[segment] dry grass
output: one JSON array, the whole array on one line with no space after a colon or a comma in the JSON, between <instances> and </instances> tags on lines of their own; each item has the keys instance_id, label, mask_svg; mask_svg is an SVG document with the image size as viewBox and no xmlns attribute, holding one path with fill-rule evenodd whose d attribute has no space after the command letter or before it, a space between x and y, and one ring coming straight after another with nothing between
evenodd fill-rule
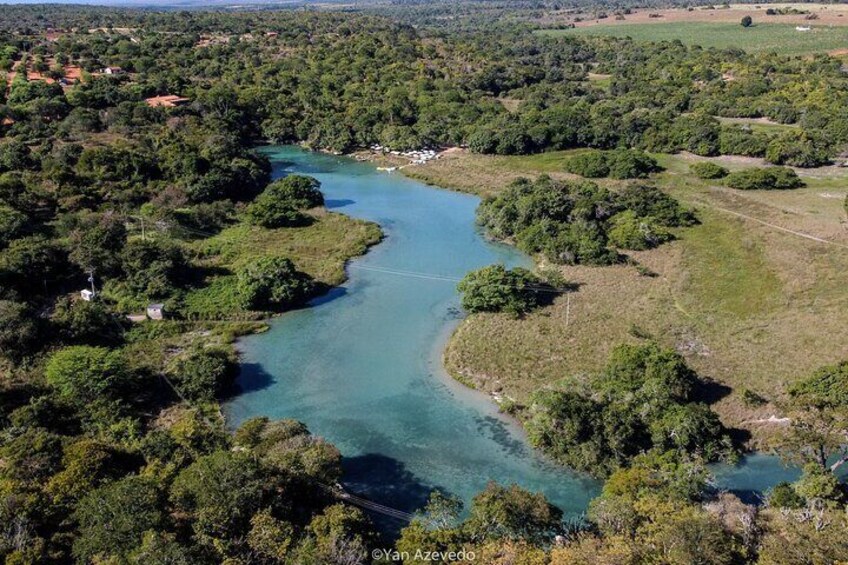
<instances>
[{"instance_id":1,"label":"dry grass","mask_svg":"<svg viewBox=\"0 0 848 565\"><path fill-rule=\"evenodd\" d=\"M445 360L448 371L485 390L521 400L540 387L554 386L566 377L591 373L602 366L612 346L647 335L681 351L699 374L730 387L731 391L714 405L727 425L751 430L756 441L767 438L775 426L754 422L780 412L774 402L754 409L741 401L741 389L750 389L773 401L779 398L786 384L822 365L848 357L848 291L844 277L848 269L848 248L813 241L772 227L777 226L848 245L848 229L842 204L848 189L848 171L830 167L802 173L810 186L795 191L741 192L707 184L688 174L688 163L701 158L688 155L658 156L668 170L657 177L657 184L698 211L701 225L679 231L677 241L655 250L630 255L657 276L641 276L633 266L593 267L562 267L566 278L581 285L578 291L521 320L499 315L476 315L463 321L447 347ZM570 176L556 171L562 152L529 157L488 157L464 154L411 170L417 178L483 194L495 193L516 176L544 173L564 178ZM770 226L733 215L725 210L759 219ZM732 162L733 169L751 165L747 162Z\"/></svg>"}]
</instances>

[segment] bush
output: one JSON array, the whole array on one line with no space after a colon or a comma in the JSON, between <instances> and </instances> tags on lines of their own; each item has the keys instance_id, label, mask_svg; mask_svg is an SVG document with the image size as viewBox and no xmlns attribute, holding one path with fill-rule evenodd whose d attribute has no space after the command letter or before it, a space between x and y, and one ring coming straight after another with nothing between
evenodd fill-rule
<instances>
[{"instance_id":1,"label":"bush","mask_svg":"<svg viewBox=\"0 0 848 565\"><path fill-rule=\"evenodd\" d=\"M790 483L786 482L776 484L768 495L767 499L769 506L776 508L787 508L794 509L801 508L804 504L803 498L799 496Z\"/></svg>"},{"instance_id":2,"label":"bush","mask_svg":"<svg viewBox=\"0 0 848 565\"><path fill-rule=\"evenodd\" d=\"M662 170L655 160L643 152L638 150L622 148L607 152L592 150L581 153L567 159L564 164L566 171L588 178L608 177L618 179L646 178L650 174Z\"/></svg>"},{"instance_id":3,"label":"bush","mask_svg":"<svg viewBox=\"0 0 848 565\"><path fill-rule=\"evenodd\" d=\"M503 265L493 265L468 273L456 287L462 295L462 307L470 313L483 312L506 312L516 315L530 311L546 301L545 293L551 294L553 289L526 269L518 268L507 270Z\"/></svg>"},{"instance_id":4,"label":"bush","mask_svg":"<svg viewBox=\"0 0 848 565\"><path fill-rule=\"evenodd\" d=\"M603 372L590 380L587 387L569 386L562 390L544 390L533 395L530 418L526 425L531 444L544 450L563 464L601 476L627 465L641 453L654 449L660 452L670 450L682 453L700 452L707 461L716 460L732 452L730 440L717 416L707 405L693 401L700 380L678 353L651 343L641 345L621 345L614 349Z\"/></svg>"},{"instance_id":5,"label":"bush","mask_svg":"<svg viewBox=\"0 0 848 565\"><path fill-rule=\"evenodd\" d=\"M638 217L650 217L662 226L671 227L691 226L697 223L697 219L692 211L681 206L679 202L656 187L641 185L632 185L617 194L616 201L619 207L628 210L632 210Z\"/></svg>"},{"instance_id":6,"label":"bush","mask_svg":"<svg viewBox=\"0 0 848 565\"><path fill-rule=\"evenodd\" d=\"M609 165L603 151L591 150L573 156L567 159L564 163L565 171L588 178L599 178L606 177L610 171Z\"/></svg>"},{"instance_id":7,"label":"bush","mask_svg":"<svg viewBox=\"0 0 848 565\"><path fill-rule=\"evenodd\" d=\"M211 401L225 393L232 384L237 373L237 367L228 352L222 349L214 348L201 348L175 358L171 363L168 371L177 390L182 396L190 400L205 401Z\"/></svg>"},{"instance_id":8,"label":"bush","mask_svg":"<svg viewBox=\"0 0 848 565\"><path fill-rule=\"evenodd\" d=\"M710 162L701 162L690 165L690 171L699 178L704 180L711 179L718 179L727 176L728 170L720 166Z\"/></svg>"},{"instance_id":9,"label":"bush","mask_svg":"<svg viewBox=\"0 0 848 565\"><path fill-rule=\"evenodd\" d=\"M101 347L74 346L60 350L51 356L46 366L45 373L48 384L56 390L60 397L77 406L85 406L100 400L111 400L124 396L131 378L120 352Z\"/></svg>"},{"instance_id":10,"label":"bush","mask_svg":"<svg viewBox=\"0 0 848 565\"><path fill-rule=\"evenodd\" d=\"M639 218L631 209L616 215L610 221L610 227L608 231L609 243L618 248L630 250L643 250L655 247L674 238L670 232L659 225L650 217Z\"/></svg>"},{"instance_id":11,"label":"bush","mask_svg":"<svg viewBox=\"0 0 848 565\"><path fill-rule=\"evenodd\" d=\"M769 141L769 136L761 133L757 133L742 127L726 126L721 128L719 136L719 150L722 155L737 155L755 157L763 157L765 155Z\"/></svg>"},{"instance_id":12,"label":"bush","mask_svg":"<svg viewBox=\"0 0 848 565\"><path fill-rule=\"evenodd\" d=\"M543 253L554 263L606 265L619 261L619 254L609 247L610 218L618 213L631 210L640 222L650 226L649 239L657 244L668 239L660 228L692 225L697 221L692 212L683 208L677 201L654 187L631 186L616 195L590 182L556 182L545 175L533 182L520 178L497 197L486 199L478 209L477 221L495 237L513 241L523 250L529 253Z\"/></svg>"},{"instance_id":13,"label":"bush","mask_svg":"<svg viewBox=\"0 0 848 565\"><path fill-rule=\"evenodd\" d=\"M246 308L277 311L301 304L310 296L316 288L310 276L297 270L291 260L280 257L270 257L261 259L243 268L238 275L238 288Z\"/></svg>"},{"instance_id":14,"label":"bush","mask_svg":"<svg viewBox=\"0 0 848 565\"><path fill-rule=\"evenodd\" d=\"M609 166L609 177L616 179L626 179L647 178L649 174L657 172L661 170L656 160L641 151L632 149L617 149L607 154L607 159Z\"/></svg>"},{"instance_id":15,"label":"bush","mask_svg":"<svg viewBox=\"0 0 848 565\"><path fill-rule=\"evenodd\" d=\"M301 213L302 210L323 206L324 200L319 181L311 177L300 175L291 175L272 182L256 199L248 208L247 215L252 223L268 228L276 228L289 226L302 225L309 222L309 217Z\"/></svg>"},{"instance_id":16,"label":"bush","mask_svg":"<svg viewBox=\"0 0 848 565\"><path fill-rule=\"evenodd\" d=\"M774 164L809 168L827 165L830 161L828 151L812 139L801 133L789 132L780 136L769 143L765 155L767 161Z\"/></svg>"},{"instance_id":17,"label":"bush","mask_svg":"<svg viewBox=\"0 0 848 565\"><path fill-rule=\"evenodd\" d=\"M791 168L779 167L770 167L768 168L757 168L747 169L729 174L726 178L726 183L729 187L742 190L757 190L790 189L796 188L804 186L804 183Z\"/></svg>"}]
</instances>

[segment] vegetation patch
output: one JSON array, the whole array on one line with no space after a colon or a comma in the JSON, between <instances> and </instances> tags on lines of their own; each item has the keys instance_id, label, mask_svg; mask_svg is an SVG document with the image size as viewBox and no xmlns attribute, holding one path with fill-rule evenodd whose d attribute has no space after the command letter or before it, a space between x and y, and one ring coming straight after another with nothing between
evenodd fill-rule
<instances>
[{"instance_id":1,"label":"vegetation patch","mask_svg":"<svg viewBox=\"0 0 848 565\"><path fill-rule=\"evenodd\" d=\"M499 196L487 199L479 206L478 223L486 228L491 235L499 239L515 241L519 247L530 253L542 253L553 262L563 264L611 264L619 259L615 246L625 249L643 249L656 246L671 238L665 228L692 225L695 221L694 215L668 196L654 188L646 186L633 186L619 193L613 193L590 182L557 182L545 175L533 182L525 179L518 180Z\"/></svg>"},{"instance_id":2,"label":"vegetation patch","mask_svg":"<svg viewBox=\"0 0 848 565\"><path fill-rule=\"evenodd\" d=\"M531 442L568 466L605 476L618 467L628 465L633 457L647 450L680 450L690 453L698 451L708 462L732 453L731 442L717 416L704 404L695 402L701 383L679 354L652 344L637 346L622 345L613 350L607 365L601 374L587 381L572 384L568 390L543 390L533 395L526 425Z\"/></svg>"},{"instance_id":3,"label":"vegetation patch","mask_svg":"<svg viewBox=\"0 0 848 565\"><path fill-rule=\"evenodd\" d=\"M652 173L662 170L655 160L643 152L629 149L617 149L608 152L592 150L579 153L565 160L564 167L566 171L588 178L596 178L607 177L615 179L641 179L646 178Z\"/></svg>"},{"instance_id":4,"label":"vegetation patch","mask_svg":"<svg viewBox=\"0 0 848 565\"><path fill-rule=\"evenodd\" d=\"M728 174L724 182L730 187L741 190L774 190L791 189L803 187L804 183L794 170L784 167L770 167L768 168L752 168L739 171Z\"/></svg>"}]
</instances>

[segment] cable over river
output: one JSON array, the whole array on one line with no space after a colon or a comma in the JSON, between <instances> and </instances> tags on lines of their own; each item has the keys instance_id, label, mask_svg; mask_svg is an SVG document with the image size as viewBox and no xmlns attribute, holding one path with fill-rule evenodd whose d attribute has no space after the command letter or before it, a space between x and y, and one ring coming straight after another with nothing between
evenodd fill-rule
<instances>
[{"instance_id":1,"label":"cable over river","mask_svg":"<svg viewBox=\"0 0 848 565\"><path fill-rule=\"evenodd\" d=\"M441 350L460 316L455 281L469 271L493 263L531 267L532 261L514 248L487 242L474 227L474 212L479 200L472 196L433 188L395 174L379 172L369 164L286 146L265 148L273 163L276 178L289 173L307 174L320 179L328 209L379 223L387 239L350 264L348 282L312 302L311 307L273 319L270 332L244 338L239 345L244 359L239 384L243 391L224 407L233 427L250 417L293 418L305 422L313 433L332 441L344 454L345 490L404 513L420 509L434 488L461 497L466 503L491 480L542 492L570 516L579 516L599 490L600 483L550 463L527 446L519 426L501 416L492 400L449 379L441 368ZM764 489L798 474L780 466L774 458L756 454L743 467L717 469L721 485L742 490Z\"/></svg>"}]
</instances>

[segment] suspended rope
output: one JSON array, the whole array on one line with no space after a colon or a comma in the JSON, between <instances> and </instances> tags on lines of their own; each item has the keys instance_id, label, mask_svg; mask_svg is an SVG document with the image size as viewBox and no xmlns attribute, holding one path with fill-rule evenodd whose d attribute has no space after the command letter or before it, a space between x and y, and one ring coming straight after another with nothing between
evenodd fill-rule
<instances>
[{"instance_id":1,"label":"suspended rope","mask_svg":"<svg viewBox=\"0 0 848 565\"><path fill-rule=\"evenodd\" d=\"M349 264L348 268L406 277L438 281L458 283L461 282L462 278L449 276L440 274L425 273L362 265L354 264ZM521 290L528 290L558 294L569 293L571 289L529 284L525 285L511 285L500 283L493 285L508 288L515 288Z\"/></svg>"},{"instance_id":2,"label":"suspended rope","mask_svg":"<svg viewBox=\"0 0 848 565\"><path fill-rule=\"evenodd\" d=\"M344 490L340 485L334 486L318 483L321 488L330 493L334 497L364 509L379 513L386 516L406 522L410 522L415 519L416 515L386 506L352 494Z\"/></svg>"}]
</instances>

